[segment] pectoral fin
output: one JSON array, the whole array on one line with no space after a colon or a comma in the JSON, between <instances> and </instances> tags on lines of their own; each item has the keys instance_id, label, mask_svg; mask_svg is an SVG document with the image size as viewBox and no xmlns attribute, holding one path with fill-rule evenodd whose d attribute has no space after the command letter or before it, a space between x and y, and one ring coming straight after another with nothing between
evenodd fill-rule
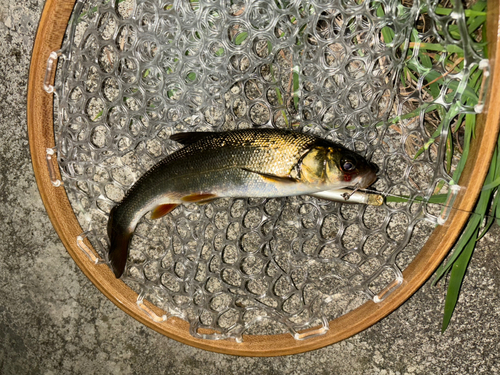
<instances>
[{"instance_id":1,"label":"pectoral fin","mask_svg":"<svg viewBox=\"0 0 500 375\"><path fill-rule=\"evenodd\" d=\"M289 176L279 176L258 172L247 169L242 169L248 172L255 173L262 177L265 180L269 182L276 183L281 183L290 184L295 183L298 181L297 180Z\"/></svg>"},{"instance_id":2,"label":"pectoral fin","mask_svg":"<svg viewBox=\"0 0 500 375\"><path fill-rule=\"evenodd\" d=\"M170 212L178 206L177 204L162 204L164 205L160 205L153 209L151 213L151 219L153 220L158 219L162 217Z\"/></svg>"},{"instance_id":3,"label":"pectoral fin","mask_svg":"<svg viewBox=\"0 0 500 375\"><path fill-rule=\"evenodd\" d=\"M197 193L186 196L185 196L181 199L183 202L192 203L209 203L207 202L217 198L217 194L207 193Z\"/></svg>"}]
</instances>

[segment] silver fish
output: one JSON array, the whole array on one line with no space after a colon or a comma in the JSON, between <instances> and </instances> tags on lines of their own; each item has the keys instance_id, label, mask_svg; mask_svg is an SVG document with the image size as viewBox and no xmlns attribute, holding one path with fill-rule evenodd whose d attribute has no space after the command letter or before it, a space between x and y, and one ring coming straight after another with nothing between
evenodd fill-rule
<instances>
[{"instance_id":1,"label":"silver fish","mask_svg":"<svg viewBox=\"0 0 500 375\"><path fill-rule=\"evenodd\" d=\"M348 187L366 188L376 180L377 166L367 161L362 157L338 144L310 135L286 130L268 129L248 129L225 132L203 133L181 133L173 135L171 139L186 145L159 162L143 175L131 188L122 202L111 210L107 229L110 242L109 259L115 276L119 279L124 271L128 255L129 244L137 224L143 215L151 210L153 219L159 218L171 211L179 204L190 202L204 203L213 199L225 197L278 197L309 194Z\"/></svg>"}]
</instances>

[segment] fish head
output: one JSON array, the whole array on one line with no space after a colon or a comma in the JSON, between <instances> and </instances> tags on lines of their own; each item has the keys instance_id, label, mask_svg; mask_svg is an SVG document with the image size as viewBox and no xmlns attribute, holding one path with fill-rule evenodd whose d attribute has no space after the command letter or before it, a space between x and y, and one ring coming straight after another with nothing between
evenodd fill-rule
<instances>
[{"instance_id":1,"label":"fish head","mask_svg":"<svg viewBox=\"0 0 500 375\"><path fill-rule=\"evenodd\" d=\"M368 161L360 155L341 146L336 145L329 147L314 147L302 158L301 167L301 180L309 184L317 186L326 189L337 189L345 187L352 187L365 188L374 183L377 178L378 167L375 164Z\"/></svg>"},{"instance_id":2,"label":"fish head","mask_svg":"<svg viewBox=\"0 0 500 375\"><path fill-rule=\"evenodd\" d=\"M355 186L361 189L366 188L375 182L377 178L378 167L375 164L368 161L360 155L350 150L340 147L329 147L326 157L325 163L326 184L331 184L340 183L347 187L348 186Z\"/></svg>"}]
</instances>

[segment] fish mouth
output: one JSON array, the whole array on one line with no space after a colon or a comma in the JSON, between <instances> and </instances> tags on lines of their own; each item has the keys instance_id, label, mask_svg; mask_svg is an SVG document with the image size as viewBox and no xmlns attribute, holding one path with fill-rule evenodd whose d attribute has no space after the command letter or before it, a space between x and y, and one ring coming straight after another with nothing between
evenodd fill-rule
<instances>
[{"instance_id":1,"label":"fish mouth","mask_svg":"<svg viewBox=\"0 0 500 375\"><path fill-rule=\"evenodd\" d=\"M368 187L374 183L377 179L377 173L379 169L376 165L372 164L374 168L372 169L361 177L357 185L358 185L360 189L364 189Z\"/></svg>"},{"instance_id":2,"label":"fish mouth","mask_svg":"<svg viewBox=\"0 0 500 375\"><path fill-rule=\"evenodd\" d=\"M380 170L379 167L375 163L369 162L369 167L372 168L372 169L376 175Z\"/></svg>"}]
</instances>

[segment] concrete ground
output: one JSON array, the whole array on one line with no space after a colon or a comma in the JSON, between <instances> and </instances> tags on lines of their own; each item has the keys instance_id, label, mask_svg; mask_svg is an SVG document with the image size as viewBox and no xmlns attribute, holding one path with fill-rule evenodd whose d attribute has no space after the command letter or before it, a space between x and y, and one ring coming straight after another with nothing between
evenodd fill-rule
<instances>
[{"instance_id":1,"label":"concrete ground","mask_svg":"<svg viewBox=\"0 0 500 375\"><path fill-rule=\"evenodd\" d=\"M100 293L81 272L67 253L50 223L38 193L29 155L26 116L26 97L30 57L37 26L44 4L43 0L0 0L0 158L0 221L0 374L215 374L313 374L489 374L500 373L500 332L498 325L500 318L500 259L499 255L500 229L495 226L480 243L470 265L457 309L447 333L440 333L445 291L443 287L431 287L429 282L401 307L387 318L354 337L326 348L299 355L275 358L243 358L212 353L189 347L160 335L137 322L117 308Z\"/></svg>"}]
</instances>

